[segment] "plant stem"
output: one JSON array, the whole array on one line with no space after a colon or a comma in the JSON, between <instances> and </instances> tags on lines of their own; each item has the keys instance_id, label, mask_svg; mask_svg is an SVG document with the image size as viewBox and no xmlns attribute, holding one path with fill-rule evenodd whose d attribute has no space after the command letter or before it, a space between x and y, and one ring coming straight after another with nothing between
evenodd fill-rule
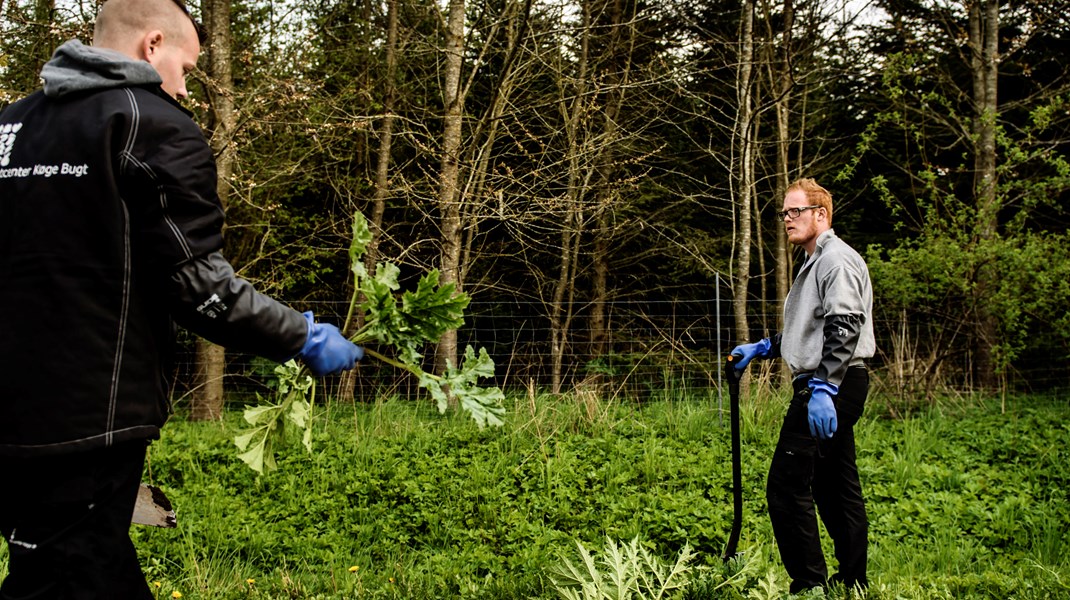
<instances>
[{"instance_id":1,"label":"plant stem","mask_svg":"<svg viewBox=\"0 0 1070 600\"><path fill-rule=\"evenodd\" d=\"M366 356L370 356L390 365L403 369L418 377L426 375L438 380L442 379L439 376L424 372L418 368L401 362L388 357L373 350L366 348L364 350Z\"/></svg>"},{"instance_id":2,"label":"plant stem","mask_svg":"<svg viewBox=\"0 0 1070 600\"><path fill-rule=\"evenodd\" d=\"M376 324L377 320L376 319L366 320L363 326L349 337L349 340L354 343L360 345L368 341L373 341L372 337L365 339L364 336L370 327Z\"/></svg>"},{"instance_id":3,"label":"plant stem","mask_svg":"<svg viewBox=\"0 0 1070 600\"><path fill-rule=\"evenodd\" d=\"M354 287L347 313L342 330L343 332L347 330L351 321L357 302L358 298L360 294L359 277L355 272L354 274Z\"/></svg>"}]
</instances>

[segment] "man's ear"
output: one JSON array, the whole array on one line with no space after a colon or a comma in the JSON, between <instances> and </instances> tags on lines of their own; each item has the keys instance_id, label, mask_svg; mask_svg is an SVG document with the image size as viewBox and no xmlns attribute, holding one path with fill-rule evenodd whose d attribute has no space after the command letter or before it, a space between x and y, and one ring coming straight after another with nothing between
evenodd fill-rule
<instances>
[{"instance_id":1,"label":"man's ear","mask_svg":"<svg viewBox=\"0 0 1070 600\"><path fill-rule=\"evenodd\" d=\"M163 42L164 38L163 32L159 30L154 30L145 34L142 40L140 49L141 59L153 63L160 48Z\"/></svg>"}]
</instances>

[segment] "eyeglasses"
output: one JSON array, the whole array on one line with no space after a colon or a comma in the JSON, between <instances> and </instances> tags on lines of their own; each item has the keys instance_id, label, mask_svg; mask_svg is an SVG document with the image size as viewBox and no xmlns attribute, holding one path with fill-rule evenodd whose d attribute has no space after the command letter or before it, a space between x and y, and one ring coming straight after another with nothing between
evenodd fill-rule
<instances>
[{"instance_id":1,"label":"eyeglasses","mask_svg":"<svg viewBox=\"0 0 1070 600\"><path fill-rule=\"evenodd\" d=\"M799 217L804 211L820 208L822 207L819 205L810 205L812 206L795 207L782 211L775 212L777 219L782 221L786 216L790 216L793 220Z\"/></svg>"}]
</instances>

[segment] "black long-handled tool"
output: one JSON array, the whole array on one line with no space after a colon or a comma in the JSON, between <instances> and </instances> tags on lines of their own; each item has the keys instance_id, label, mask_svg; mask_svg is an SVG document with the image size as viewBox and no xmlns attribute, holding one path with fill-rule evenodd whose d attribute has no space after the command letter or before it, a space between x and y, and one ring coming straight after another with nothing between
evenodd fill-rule
<instances>
[{"instance_id":1,"label":"black long-handled tool","mask_svg":"<svg viewBox=\"0 0 1070 600\"><path fill-rule=\"evenodd\" d=\"M744 356L740 354L731 354L726 359L724 367L724 375L728 382L730 403L733 485L733 498L734 510L732 527L723 559L726 562L736 556L736 549L742 527L742 485L740 431L740 409L739 405L740 383L743 371L734 367Z\"/></svg>"}]
</instances>

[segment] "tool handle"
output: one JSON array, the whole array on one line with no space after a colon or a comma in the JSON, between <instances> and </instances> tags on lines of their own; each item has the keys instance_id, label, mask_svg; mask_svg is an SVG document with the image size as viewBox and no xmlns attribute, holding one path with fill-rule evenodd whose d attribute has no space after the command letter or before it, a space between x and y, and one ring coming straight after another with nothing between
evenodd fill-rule
<instances>
[{"instance_id":1,"label":"tool handle","mask_svg":"<svg viewBox=\"0 0 1070 600\"><path fill-rule=\"evenodd\" d=\"M740 353L734 353L727 356L725 360L724 370L725 376L730 386L734 385L738 386L743 374L743 370L735 368L735 365L745 357Z\"/></svg>"},{"instance_id":2,"label":"tool handle","mask_svg":"<svg viewBox=\"0 0 1070 600\"><path fill-rule=\"evenodd\" d=\"M725 364L725 374L729 384L731 431L732 465L733 485L733 523L723 559L726 562L736 556L736 550L741 531L743 506L742 493L741 447L740 438L740 380L744 371L735 368L735 364L743 358L742 354L737 353L728 355Z\"/></svg>"}]
</instances>

